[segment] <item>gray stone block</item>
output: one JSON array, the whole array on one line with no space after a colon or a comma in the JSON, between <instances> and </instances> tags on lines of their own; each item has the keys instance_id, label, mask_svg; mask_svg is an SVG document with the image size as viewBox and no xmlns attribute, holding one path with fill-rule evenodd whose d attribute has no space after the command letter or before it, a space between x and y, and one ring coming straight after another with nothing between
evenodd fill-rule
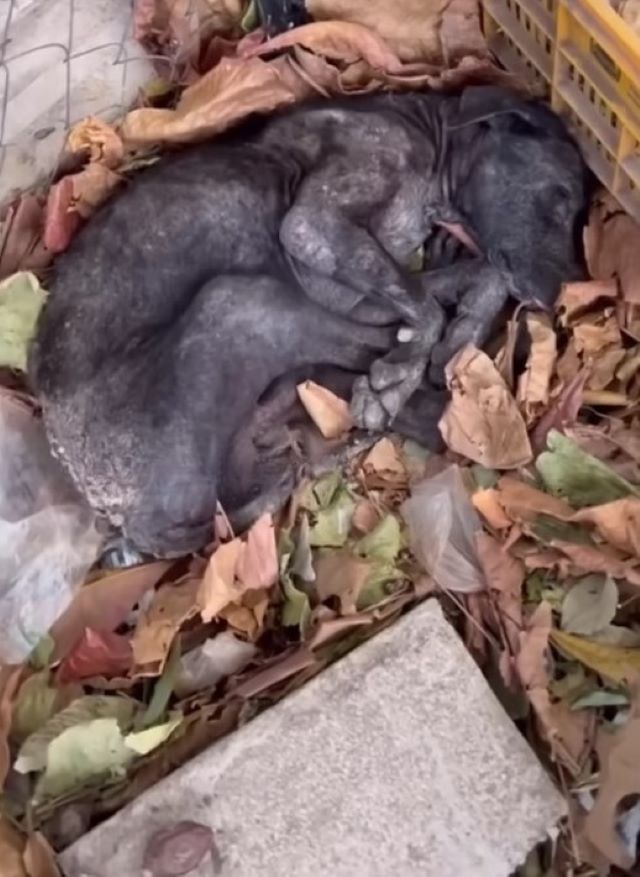
<instances>
[{"instance_id":1,"label":"gray stone block","mask_svg":"<svg viewBox=\"0 0 640 877\"><path fill-rule=\"evenodd\" d=\"M458 636L444 618L438 604L432 599L341 660L295 693L178 770L68 849L60 858L68 877L136 877L139 873L147 838L160 827L189 818L213 828L222 865L216 870L208 859L193 875L232 877L459 877L506 877L565 812L565 805L528 746L497 701Z\"/></svg>"}]
</instances>

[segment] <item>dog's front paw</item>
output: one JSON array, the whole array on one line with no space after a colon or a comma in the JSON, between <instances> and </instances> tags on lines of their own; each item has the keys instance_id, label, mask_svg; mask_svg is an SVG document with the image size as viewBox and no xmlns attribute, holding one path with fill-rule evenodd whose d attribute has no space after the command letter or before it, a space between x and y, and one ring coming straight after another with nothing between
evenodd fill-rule
<instances>
[{"instance_id":1,"label":"dog's front paw","mask_svg":"<svg viewBox=\"0 0 640 877\"><path fill-rule=\"evenodd\" d=\"M389 425L391 419L389 413L382 404L378 394L371 387L369 379L366 375L358 378L354 383L350 408L353 419L356 426L369 432L383 432Z\"/></svg>"}]
</instances>

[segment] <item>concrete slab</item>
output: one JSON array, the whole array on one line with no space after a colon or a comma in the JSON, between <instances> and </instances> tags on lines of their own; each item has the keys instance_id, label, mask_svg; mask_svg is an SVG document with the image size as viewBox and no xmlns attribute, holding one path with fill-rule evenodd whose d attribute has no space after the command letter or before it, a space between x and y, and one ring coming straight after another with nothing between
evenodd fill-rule
<instances>
[{"instance_id":1,"label":"concrete slab","mask_svg":"<svg viewBox=\"0 0 640 877\"><path fill-rule=\"evenodd\" d=\"M221 860L216 868L208 858L193 875L235 877L400 877L506 877L565 812L564 803L523 738L506 715L436 602L431 600L352 653L298 691L180 769L67 850L60 859L68 877L138 877L147 838L158 829L187 818L212 826Z\"/></svg>"},{"instance_id":2,"label":"concrete slab","mask_svg":"<svg viewBox=\"0 0 640 877\"><path fill-rule=\"evenodd\" d=\"M131 0L4 0L0 5L0 201L14 188L27 188L52 170L60 152L68 126L87 115L98 115L108 119L115 118L133 102L139 89L152 75L151 65L143 50L131 37Z\"/></svg>"}]
</instances>

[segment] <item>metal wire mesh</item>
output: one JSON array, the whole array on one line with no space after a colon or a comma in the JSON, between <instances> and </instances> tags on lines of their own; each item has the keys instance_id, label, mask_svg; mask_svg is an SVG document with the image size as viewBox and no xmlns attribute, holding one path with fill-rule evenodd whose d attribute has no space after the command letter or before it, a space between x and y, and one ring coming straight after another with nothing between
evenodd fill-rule
<instances>
[{"instance_id":1,"label":"metal wire mesh","mask_svg":"<svg viewBox=\"0 0 640 877\"><path fill-rule=\"evenodd\" d=\"M120 114L131 104L139 88L151 74L151 62L144 49L133 40L133 0L0 0L0 196L11 189L27 187L53 164L71 124L89 114L112 118Z\"/></svg>"}]
</instances>

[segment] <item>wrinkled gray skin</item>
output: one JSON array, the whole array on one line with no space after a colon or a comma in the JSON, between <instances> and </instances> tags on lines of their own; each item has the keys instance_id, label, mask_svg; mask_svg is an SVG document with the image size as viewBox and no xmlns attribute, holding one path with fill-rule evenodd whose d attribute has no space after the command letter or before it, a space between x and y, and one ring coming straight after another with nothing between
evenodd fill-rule
<instances>
[{"instance_id":1,"label":"wrinkled gray skin","mask_svg":"<svg viewBox=\"0 0 640 877\"><path fill-rule=\"evenodd\" d=\"M359 425L367 429L394 428L430 444L445 396L425 381L425 367L434 384L441 384L443 363L467 340L483 345L509 298L550 306L562 282L579 273L574 232L585 201L584 166L558 119L545 109L497 88L473 87L458 96L427 94L360 98L300 106L207 144L189 147L135 176L83 229L58 261L30 356L30 374L42 405L50 442L83 493L143 552L171 556L199 548L208 539L218 498L245 522L292 480L291 455L282 434L282 412L291 401L291 376L312 375L319 365L358 375L351 405ZM440 244L437 222L461 222L478 243L482 256L471 258ZM433 269L416 276L402 268L424 240L432 242ZM414 330L410 343L395 343L399 324Z\"/></svg>"}]
</instances>

